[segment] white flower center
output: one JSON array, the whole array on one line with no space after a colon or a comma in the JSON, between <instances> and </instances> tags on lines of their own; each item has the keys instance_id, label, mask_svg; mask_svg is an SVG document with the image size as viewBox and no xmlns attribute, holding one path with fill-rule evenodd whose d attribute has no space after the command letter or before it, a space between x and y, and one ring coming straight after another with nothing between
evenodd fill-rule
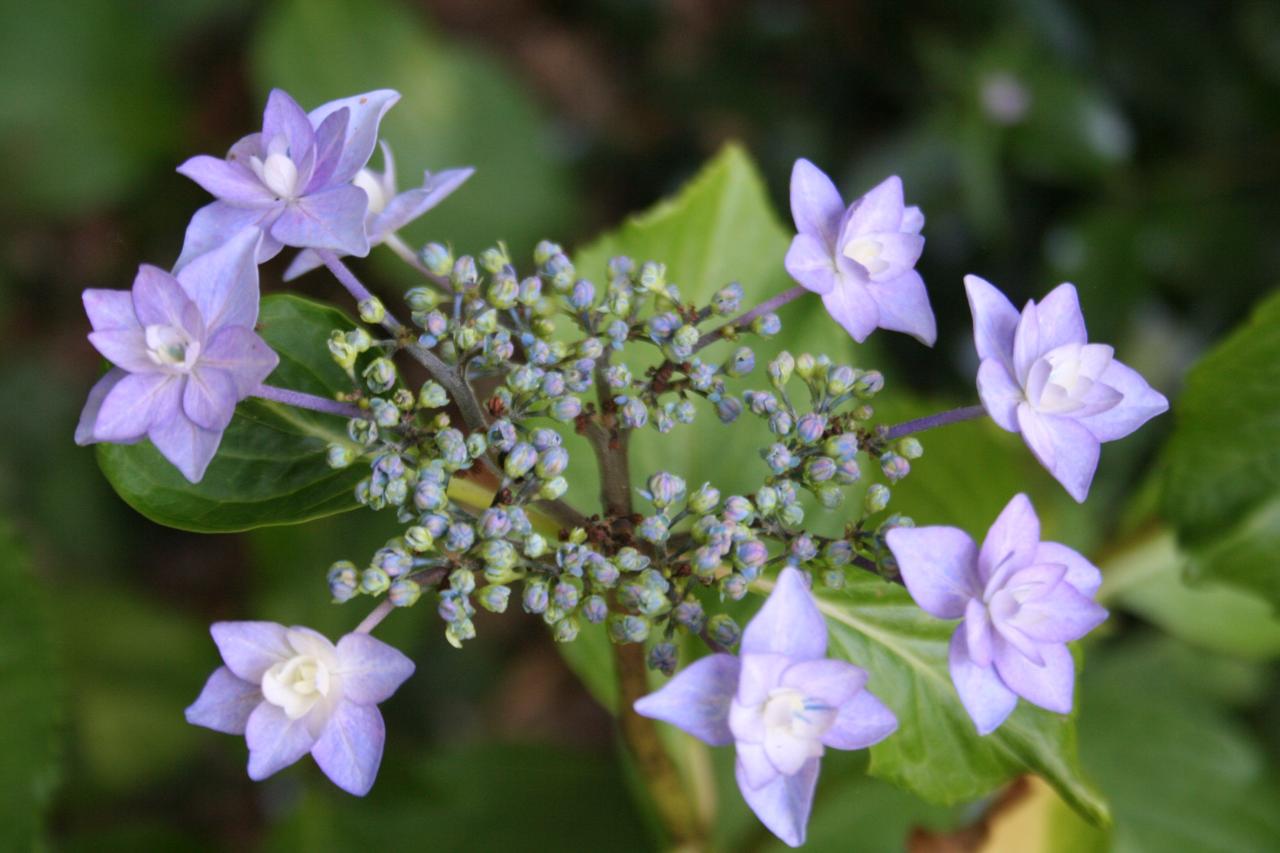
<instances>
[{"instance_id":1,"label":"white flower center","mask_svg":"<svg viewBox=\"0 0 1280 853\"><path fill-rule=\"evenodd\" d=\"M354 177L352 183L357 187L365 191L368 198L368 214L378 214L383 210L389 200L379 177L367 168L361 168Z\"/></svg>"},{"instance_id":2,"label":"white flower center","mask_svg":"<svg viewBox=\"0 0 1280 853\"><path fill-rule=\"evenodd\" d=\"M335 686L329 667L315 656L300 654L274 665L263 675L261 687L264 699L281 708L290 719L297 719L305 715L321 700L328 697Z\"/></svg>"},{"instance_id":3,"label":"white flower center","mask_svg":"<svg viewBox=\"0 0 1280 853\"><path fill-rule=\"evenodd\" d=\"M144 331L148 358L157 365L188 373L194 366L200 351L200 344L193 340L183 329L168 325L148 325Z\"/></svg>"},{"instance_id":4,"label":"white flower center","mask_svg":"<svg viewBox=\"0 0 1280 853\"><path fill-rule=\"evenodd\" d=\"M890 268L889 262L882 258L883 246L879 241L865 237L859 237L852 240L845 246L844 254L867 270L869 276L874 276Z\"/></svg>"},{"instance_id":5,"label":"white flower center","mask_svg":"<svg viewBox=\"0 0 1280 853\"><path fill-rule=\"evenodd\" d=\"M277 136L268 145L265 161L257 156L250 156L249 161L250 167L266 187L278 198L288 200L294 198L298 187L298 168L287 153L287 142L283 137Z\"/></svg>"},{"instance_id":6,"label":"white flower center","mask_svg":"<svg viewBox=\"0 0 1280 853\"><path fill-rule=\"evenodd\" d=\"M821 754L820 739L834 723L837 713L836 709L793 688L780 687L772 690L763 706L762 714L766 730L766 741L771 736L784 736L808 747L811 754L814 748Z\"/></svg>"},{"instance_id":7,"label":"white flower center","mask_svg":"<svg viewBox=\"0 0 1280 853\"><path fill-rule=\"evenodd\" d=\"M1026 391L1028 400L1037 410L1049 414L1067 414L1078 411L1086 405L1086 400L1103 370L1111 363L1110 349L1096 345L1065 344L1048 352L1033 364L1028 374Z\"/></svg>"}]
</instances>

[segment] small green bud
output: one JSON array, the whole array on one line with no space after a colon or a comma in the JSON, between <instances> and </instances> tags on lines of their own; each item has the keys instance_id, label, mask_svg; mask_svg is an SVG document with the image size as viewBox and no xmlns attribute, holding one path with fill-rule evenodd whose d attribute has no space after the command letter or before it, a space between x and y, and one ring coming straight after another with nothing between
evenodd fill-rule
<instances>
[{"instance_id":1,"label":"small green bud","mask_svg":"<svg viewBox=\"0 0 1280 853\"><path fill-rule=\"evenodd\" d=\"M384 305L377 297L372 296L363 300L358 303L358 314L361 320L367 323L380 323L386 318L386 311Z\"/></svg>"},{"instance_id":2,"label":"small green bud","mask_svg":"<svg viewBox=\"0 0 1280 853\"><path fill-rule=\"evenodd\" d=\"M908 436L897 441L897 450L899 454L909 460L914 460L920 458L923 454L924 450L919 440L912 436Z\"/></svg>"},{"instance_id":3,"label":"small green bud","mask_svg":"<svg viewBox=\"0 0 1280 853\"><path fill-rule=\"evenodd\" d=\"M430 531L424 526L416 525L408 528L404 534L404 540L407 547L414 552L421 553L431 550L434 546L434 538Z\"/></svg>"},{"instance_id":4,"label":"small green bud","mask_svg":"<svg viewBox=\"0 0 1280 853\"><path fill-rule=\"evenodd\" d=\"M891 495L890 489L886 486L882 484L876 483L869 486L864 497L864 504L865 508L868 513L877 513L883 511L888 505Z\"/></svg>"},{"instance_id":5,"label":"small green bud","mask_svg":"<svg viewBox=\"0 0 1280 853\"><path fill-rule=\"evenodd\" d=\"M412 312L429 312L435 309L440 301L439 295L435 290L425 287L415 287L406 292L405 299Z\"/></svg>"},{"instance_id":6,"label":"small green bud","mask_svg":"<svg viewBox=\"0 0 1280 853\"><path fill-rule=\"evenodd\" d=\"M370 349L373 345L373 339L367 330L362 327L356 327L346 333L345 340L358 352L362 353Z\"/></svg>"},{"instance_id":7,"label":"small green bud","mask_svg":"<svg viewBox=\"0 0 1280 853\"><path fill-rule=\"evenodd\" d=\"M336 469L343 469L349 466L355 461L357 454L355 450L348 445L333 443L328 445L326 455L326 461L329 467Z\"/></svg>"},{"instance_id":8,"label":"small green bud","mask_svg":"<svg viewBox=\"0 0 1280 853\"><path fill-rule=\"evenodd\" d=\"M795 370L802 380L810 380L814 375L817 370L817 363L814 357L808 353L802 353L795 361Z\"/></svg>"},{"instance_id":9,"label":"small green bud","mask_svg":"<svg viewBox=\"0 0 1280 853\"><path fill-rule=\"evenodd\" d=\"M345 370L349 370L354 365L359 353L347 340L343 332L336 330L330 334L327 344L331 355L336 363Z\"/></svg>"},{"instance_id":10,"label":"small green bud","mask_svg":"<svg viewBox=\"0 0 1280 853\"><path fill-rule=\"evenodd\" d=\"M389 576L385 570L375 567L370 567L361 572L360 581L361 592L372 595L378 595L384 592L390 587L391 581Z\"/></svg>"}]
</instances>

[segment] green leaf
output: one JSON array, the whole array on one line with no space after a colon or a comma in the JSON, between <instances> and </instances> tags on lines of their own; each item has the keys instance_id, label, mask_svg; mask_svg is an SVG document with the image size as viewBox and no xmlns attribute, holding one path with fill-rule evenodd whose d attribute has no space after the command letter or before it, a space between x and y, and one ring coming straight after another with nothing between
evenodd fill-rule
<instances>
[{"instance_id":1,"label":"green leaf","mask_svg":"<svg viewBox=\"0 0 1280 853\"><path fill-rule=\"evenodd\" d=\"M422 170L474 165L478 172L437 210L426 214L419 226L406 229L407 236L451 242L473 252L504 238L521 258L539 237L554 236L571 218L570 196L565 169L558 162L543 120L532 100L494 59L432 33L421 16L400 4L376 0L291 0L275 4L262 19L252 50L253 75L262 101L271 87L285 88L306 107L371 89L392 88L402 92L402 100L387 114L380 135L394 148L402 190L421 177Z\"/></svg>"},{"instance_id":2,"label":"green leaf","mask_svg":"<svg viewBox=\"0 0 1280 853\"><path fill-rule=\"evenodd\" d=\"M146 441L133 445L99 444L98 457L104 473L119 495L136 510L159 524L199 532L222 532L306 521L354 509L353 488L362 475L361 469L331 470L324 460L329 442L348 442L343 419L253 398L242 401L202 482L192 485ZM267 383L324 396L352 387L350 381L329 355L325 342L332 329L353 327L352 321L334 308L289 294L264 297L259 319L260 334L280 356L280 363Z\"/></svg>"},{"instance_id":3,"label":"green leaf","mask_svg":"<svg viewBox=\"0 0 1280 853\"><path fill-rule=\"evenodd\" d=\"M848 660L870 672L868 688L899 716L899 731L871 748L871 775L891 781L931 802L956 803L981 797L1018 774L1031 772L1044 777L1068 803L1093 823L1108 821L1107 805L1081 773L1076 757L1076 738L1073 720L1023 703L995 733L981 737L956 696L947 666L947 646L956 625L928 617L915 605L905 589L868 576L851 579L845 592L819 594L819 606L827 619L832 641L830 653ZM767 590L773 585L770 581L760 583Z\"/></svg>"},{"instance_id":4,"label":"green leaf","mask_svg":"<svg viewBox=\"0 0 1280 853\"><path fill-rule=\"evenodd\" d=\"M59 731L62 715L63 688L61 674L54 655L52 633L43 599L29 570L27 556L5 524L0 524L0 686L0 756L0 792L0 848L15 850L33 848L42 830L44 813L59 777Z\"/></svg>"},{"instance_id":5,"label":"green leaf","mask_svg":"<svg viewBox=\"0 0 1280 853\"><path fill-rule=\"evenodd\" d=\"M1176 429L1167 449L1167 472L1164 483L1162 509L1193 556L1192 576L1207 579L1216 578L1264 596L1274 606L1280 606L1280 572L1276 571L1274 555L1280 536L1280 412L1280 293L1263 302L1250 321L1203 358L1189 373L1185 389L1175 409Z\"/></svg>"}]
</instances>

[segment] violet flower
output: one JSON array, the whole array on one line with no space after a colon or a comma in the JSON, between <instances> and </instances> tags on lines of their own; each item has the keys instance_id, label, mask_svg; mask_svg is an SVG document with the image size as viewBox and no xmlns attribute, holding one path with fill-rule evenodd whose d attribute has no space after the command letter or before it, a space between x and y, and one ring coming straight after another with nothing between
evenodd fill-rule
<instances>
[{"instance_id":1,"label":"violet flower","mask_svg":"<svg viewBox=\"0 0 1280 853\"><path fill-rule=\"evenodd\" d=\"M1107 619L1107 611L1092 600L1102 580L1099 570L1074 550L1055 542L1040 542L1040 523L1028 498L1020 493L1012 499L991 527L980 549L964 531L953 527L894 528L885 536L910 595L923 610L939 619L962 619L950 641L949 668L961 702L983 736L999 727L1016 706L1018 696L1054 712L1068 714L1072 709L1075 663L1066 643L1080 638Z\"/></svg>"},{"instance_id":2,"label":"violet flower","mask_svg":"<svg viewBox=\"0 0 1280 853\"><path fill-rule=\"evenodd\" d=\"M454 191L475 172L471 167L446 170L435 174L424 172L423 185L398 194L394 159L390 148L384 140L381 144L385 171L378 173L366 167L359 170L352 181L354 185L364 190L369 200L365 223L369 246L373 247L382 243L386 238L432 209ZM322 265L321 261L313 250L305 249L297 255L284 274L284 281L290 281Z\"/></svg>"},{"instance_id":3,"label":"violet flower","mask_svg":"<svg viewBox=\"0 0 1280 853\"><path fill-rule=\"evenodd\" d=\"M255 256L262 234L255 228L246 228L220 247L194 259L175 276L153 266L142 265L130 291L89 289L83 292L83 302L94 331L87 336L96 349L114 365L91 390L75 434L77 445L104 442L127 444L146 438L193 483L201 480L239 401L253 393L277 365L278 357L253 330L259 309L258 271Z\"/></svg>"},{"instance_id":4,"label":"violet flower","mask_svg":"<svg viewBox=\"0 0 1280 853\"><path fill-rule=\"evenodd\" d=\"M285 627L274 622L216 622L210 629L225 664L214 671L196 701L185 712L187 721L219 732L244 735L249 749L248 775L256 781L266 778L310 753L324 773L343 790L361 797L372 788L380 763L385 739L384 721L376 705L388 699L414 671L414 663L396 649L364 633L348 633L335 645L322 635L306 627Z\"/></svg>"},{"instance_id":5,"label":"violet flower","mask_svg":"<svg viewBox=\"0 0 1280 853\"><path fill-rule=\"evenodd\" d=\"M187 230L177 269L252 224L265 232L258 256L259 263L274 257L283 245L333 250L356 256L365 256L370 249L365 230L365 217L369 200L364 190L351 182L372 154L381 117L401 97L393 90L379 90L328 103L307 114L288 94L278 89L271 91L264 113L262 132L247 135L232 146L225 160L203 154L190 159L177 169L218 198L195 213Z\"/></svg>"},{"instance_id":6,"label":"violet flower","mask_svg":"<svg viewBox=\"0 0 1280 853\"><path fill-rule=\"evenodd\" d=\"M925 219L917 206L904 206L902 182L896 175L888 178L846 208L840 194L826 174L804 158L794 164L791 182L791 209L798 232L784 260L788 273L805 288L820 295L829 313L858 342L864 341L876 327L910 334L931 347L936 339L936 326L924 282L914 268L925 244L920 232Z\"/></svg>"},{"instance_id":7,"label":"violet flower","mask_svg":"<svg viewBox=\"0 0 1280 853\"><path fill-rule=\"evenodd\" d=\"M803 845L823 748L862 749L882 740L898 727L895 715L865 688L867 672L845 661L826 659L827 628L801 571L788 566L779 573L775 589L742 634L741 657L717 653L692 663L659 690L635 702L636 713L668 722L714 746L736 744L736 781L745 800L766 827L791 847Z\"/></svg>"},{"instance_id":8,"label":"violet flower","mask_svg":"<svg viewBox=\"0 0 1280 853\"><path fill-rule=\"evenodd\" d=\"M980 277L969 275L964 280L974 322L974 338L980 362L977 383L982 403L994 421L1005 430L1021 434L1035 457L1079 503L1085 500L1099 460L1101 442L1123 439L1152 417L1168 410L1168 401L1132 369L1113 359L1113 347L1089 343L1075 287L1064 283L1049 293L1039 304L1030 300L1020 314L1001 292Z\"/></svg>"}]
</instances>

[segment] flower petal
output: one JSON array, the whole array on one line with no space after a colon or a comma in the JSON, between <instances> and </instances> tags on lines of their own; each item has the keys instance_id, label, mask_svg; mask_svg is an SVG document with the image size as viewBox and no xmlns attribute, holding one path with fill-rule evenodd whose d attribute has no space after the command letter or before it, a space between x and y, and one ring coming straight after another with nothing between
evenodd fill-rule
<instances>
[{"instance_id":1,"label":"flower petal","mask_svg":"<svg viewBox=\"0 0 1280 853\"><path fill-rule=\"evenodd\" d=\"M634 703L634 710L640 715L667 722L713 746L726 745L734 740L728 722L729 707L738 686L739 672L739 659L729 654L715 654L697 660L679 672L659 690L641 698Z\"/></svg>"},{"instance_id":2,"label":"flower petal","mask_svg":"<svg viewBox=\"0 0 1280 853\"><path fill-rule=\"evenodd\" d=\"M305 187L305 193L315 192L333 184L332 177L338 165L344 148L350 114L349 109L341 108L328 114L317 126L315 136L315 159L313 169Z\"/></svg>"},{"instance_id":3,"label":"flower petal","mask_svg":"<svg viewBox=\"0 0 1280 853\"><path fill-rule=\"evenodd\" d=\"M115 385L130 374L119 368L112 368L98 380L90 391L77 426L74 439L77 445L84 446L98 441L96 433L96 426L104 400ZM135 440L140 439L144 433L136 436ZM124 443L117 440L116 443Z\"/></svg>"},{"instance_id":4,"label":"flower petal","mask_svg":"<svg viewBox=\"0 0 1280 853\"><path fill-rule=\"evenodd\" d=\"M804 843L809 815L811 810L820 764L819 759L811 757L796 774L790 776L780 775L761 787L753 788L748 785L744 772L739 764L735 766L735 775L741 792L748 805L766 827L789 846L798 847Z\"/></svg>"},{"instance_id":5,"label":"flower petal","mask_svg":"<svg viewBox=\"0 0 1280 853\"><path fill-rule=\"evenodd\" d=\"M970 657L963 630L957 630L952 637L949 648L949 667L951 676L962 704L976 726L979 734L986 735L996 730L1016 707L1018 697L1001 680L994 666L981 667L975 664Z\"/></svg>"},{"instance_id":6,"label":"flower petal","mask_svg":"<svg viewBox=\"0 0 1280 853\"><path fill-rule=\"evenodd\" d=\"M224 662L233 674L246 681L259 685L266 670L277 663L294 656L294 652L288 641L285 626L273 622L261 621L224 621L215 623L210 627L210 632Z\"/></svg>"},{"instance_id":7,"label":"flower petal","mask_svg":"<svg viewBox=\"0 0 1280 853\"><path fill-rule=\"evenodd\" d=\"M1024 493L1013 497L990 527L978 554L977 566L981 583L985 586L998 574L1005 577L1030 563L1039 543L1040 525L1032 503Z\"/></svg>"},{"instance_id":8,"label":"flower petal","mask_svg":"<svg viewBox=\"0 0 1280 853\"><path fill-rule=\"evenodd\" d=\"M1019 432L1016 412L1018 405L1026 400L1023 390L1014 380L1004 362L994 358L981 361L977 377L977 386L980 398L986 411L999 426L1011 432Z\"/></svg>"},{"instance_id":9,"label":"flower petal","mask_svg":"<svg viewBox=\"0 0 1280 853\"><path fill-rule=\"evenodd\" d=\"M443 171L435 174L425 173L422 187L408 190L393 197L382 211L375 216L369 228L370 243L378 243L388 234L398 230L436 206L452 193L474 173L475 169L468 167ZM386 161L391 162L389 154Z\"/></svg>"},{"instance_id":10,"label":"flower petal","mask_svg":"<svg viewBox=\"0 0 1280 853\"><path fill-rule=\"evenodd\" d=\"M228 203L243 207L260 208L271 205L275 200L275 196L247 166L237 161L229 161L207 155L198 155L187 160L176 171L189 178L215 197Z\"/></svg>"},{"instance_id":11,"label":"flower petal","mask_svg":"<svg viewBox=\"0 0 1280 853\"><path fill-rule=\"evenodd\" d=\"M284 282L290 282L307 273L322 266L323 263L313 249L302 249L290 263L282 277Z\"/></svg>"},{"instance_id":12,"label":"flower petal","mask_svg":"<svg viewBox=\"0 0 1280 853\"><path fill-rule=\"evenodd\" d=\"M153 373L160 372L160 367L149 357L144 330L140 327L95 331L90 333L87 338L97 351L114 365L131 373Z\"/></svg>"},{"instance_id":13,"label":"flower petal","mask_svg":"<svg viewBox=\"0 0 1280 853\"><path fill-rule=\"evenodd\" d=\"M133 442L145 435L156 421L169 417L179 407L182 382L177 377L162 373L134 373L121 378L108 392L102 401L94 427L95 440L109 442Z\"/></svg>"},{"instance_id":14,"label":"flower petal","mask_svg":"<svg viewBox=\"0 0 1280 853\"><path fill-rule=\"evenodd\" d=\"M1065 344L1087 344L1087 334L1075 287L1068 283L1063 283L1046 295L1037 305L1036 316L1038 327L1038 339L1041 352L1046 353Z\"/></svg>"},{"instance_id":15,"label":"flower petal","mask_svg":"<svg viewBox=\"0 0 1280 853\"><path fill-rule=\"evenodd\" d=\"M963 630L970 660L978 667L987 667L991 665L993 652L992 643L992 626L986 606L981 599L974 598L967 602L965 616L960 626Z\"/></svg>"},{"instance_id":16,"label":"flower petal","mask_svg":"<svg viewBox=\"0 0 1280 853\"><path fill-rule=\"evenodd\" d=\"M201 366L216 368L229 374L234 379L236 400L242 399L252 394L275 368L279 361L279 357L260 336L247 327L227 325L221 328L211 339L201 355L200 362Z\"/></svg>"},{"instance_id":17,"label":"flower petal","mask_svg":"<svg viewBox=\"0 0 1280 853\"><path fill-rule=\"evenodd\" d=\"M124 290L98 289L85 289L82 294L82 301L93 330L98 331L141 328L134 310L132 292Z\"/></svg>"},{"instance_id":18,"label":"flower petal","mask_svg":"<svg viewBox=\"0 0 1280 853\"><path fill-rule=\"evenodd\" d=\"M415 670L415 664L399 650L365 633L350 633L341 638L337 645L338 673L342 678L344 697L358 704L367 705L377 704L388 699Z\"/></svg>"},{"instance_id":19,"label":"flower petal","mask_svg":"<svg viewBox=\"0 0 1280 853\"><path fill-rule=\"evenodd\" d=\"M995 645L995 666L1001 679L1011 690L1034 704L1055 712L1064 714L1071 713L1075 670L1073 657L1065 644L1045 644L1038 647L1044 665L1036 665L1002 638L997 638Z\"/></svg>"},{"instance_id":20,"label":"flower petal","mask_svg":"<svg viewBox=\"0 0 1280 853\"><path fill-rule=\"evenodd\" d=\"M282 135L288 144L288 155L293 162L301 166L307 154L313 151L315 140L315 131L305 112L289 94L280 89L273 89L269 95L263 118L262 144L270 148L272 141Z\"/></svg>"},{"instance_id":21,"label":"flower petal","mask_svg":"<svg viewBox=\"0 0 1280 853\"><path fill-rule=\"evenodd\" d=\"M764 739L762 743L767 759L777 771L786 776L793 776L810 760L821 756L823 748L820 742L812 739L798 736L785 726L770 726L765 729Z\"/></svg>"},{"instance_id":22,"label":"flower petal","mask_svg":"<svg viewBox=\"0 0 1280 853\"><path fill-rule=\"evenodd\" d=\"M929 614L942 619L961 618L968 600L981 595L981 584L977 572L977 546L967 533L955 527L928 526L917 528L895 527L886 534L886 542L894 556L906 587L917 604Z\"/></svg>"},{"instance_id":23,"label":"flower petal","mask_svg":"<svg viewBox=\"0 0 1280 853\"><path fill-rule=\"evenodd\" d=\"M236 383L230 374L211 366L202 365L188 375L182 402L184 413L200 428L220 432L226 429L233 416L237 400Z\"/></svg>"},{"instance_id":24,"label":"flower petal","mask_svg":"<svg viewBox=\"0 0 1280 853\"><path fill-rule=\"evenodd\" d=\"M260 264L269 260L279 253L282 244L268 233L271 225L284 209L285 202L277 202L270 207L257 209L237 207L218 200L197 210L187 227L182 250L173 270L178 272L197 257L216 248L249 226L259 227L265 231L259 247L256 260Z\"/></svg>"},{"instance_id":25,"label":"flower petal","mask_svg":"<svg viewBox=\"0 0 1280 853\"><path fill-rule=\"evenodd\" d=\"M902 221L899 227L901 232L916 234L920 233L925 224L925 218L922 212L918 206L911 205L904 208L903 212Z\"/></svg>"},{"instance_id":26,"label":"flower petal","mask_svg":"<svg viewBox=\"0 0 1280 853\"><path fill-rule=\"evenodd\" d=\"M1027 444L1040 463L1059 481L1076 501L1083 503L1086 497L1099 460L1100 446L1098 439L1082 424L1070 418L1037 413L1026 403L1018 407L1017 414L1020 430Z\"/></svg>"},{"instance_id":27,"label":"flower petal","mask_svg":"<svg viewBox=\"0 0 1280 853\"><path fill-rule=\"evenodd\" d=\"M781 685L801 691L806 697L818 699L832 707L839 707L854 697L866 685L868 674L862 668L842 660L830 659L800 661L787 668L781 679Z\"/></svg>"},{"instance_id":28,"label":"flower petal","mask_svg":"<svg viewBox=\"0 0 1280 853\"><path fill-rule=\"evenodd\" d=\"M365 796L375 783L385 743L385 725L381 714L376 706L359 704L349 701L341 701L334 709L320 736L311 749L312 756L320 768L338 787L356 796Z\"/></svg>"},{"instance_id":29,"label":"flower petal","mask_svg":"<svg viewBox=\"0 0 1280 853\"><path fill-rule=\"evenodd\" d=\"M1039 643L1063 643L1080 639L1108 618L1107 610L1079 592L1068 580L1057 584L1045 595L1023 603L1016 614L1009 620L1009 624L1026 636Z\"/></svg>"},{"instance_id":30,"label":"flower petal","mask_svg":"<svg viewBox=\"0 0 1280 853\"><path fill-rule=\"evenodd\" d=\"M221 431L203 429L189 419L179 406L174 406L172 413L167 417L154 423L147 432L148 437L165 458L178 469L190 482L195 483L201 480L220 443L222 435Z\"/></svg>"},{"instance_id":31,"label":"flower petal","mask_svg":"<svg viewBox=\"0 0 1280 853\"><path fill-rule=\"evenodd\" d=\"M741 644L741 654L778 654L797 660L824 658L827 645L827 627L802 573L793 567L785 567L779 574L774 588L763 606L745 628Z\"/></svg>"},{"instance_id":32,"label":"flower petal","mask_svg":"<svg viewBox=\"0 0 1280 853\"><path fill-rule=\"evenodd\" d=\"M341 184L353 178L358 170L366 165L372 154L378 134L378 128L382 117L401 97L395 90L381 89L327 103L311 111L308 117L314 126L319 126L328 115L343 108L348 108L350 115L342 154L330 178L330 184Z\"/></svg>"},{"instance_id":33,"label":"flower petal","mask_svg":"<svg viewBox=\"0 0 1280 853\"><path fill-rule=\"evenodd\" d=\"M246 723L245 732L246 743L249 749L248 775L255 781L259 781L294 763L309 752L317 741L310 730L307 717L291 720L282 709L264 700L251 712Z\"/></svg>"},{"instance_id":34,"label":"flower petal","mask_svg":"<svg viewBox=\"0 0 1280 853\"><path fill-rule=\"evenodd\" d=\"M249 715L263 699L259 686L238 678L226 666L221 666L212 673L195 702L185 710L185 717L188 723L228 734L243 735Z\"/></svg>"},{"instance_id":35,"label":"flower petal","mask_svg":"<svg viewBox=\"0 0 1280 853\"><path fill-rule=\"evenodd\" d=\"M840 705L837 717L822 739L823 744L829 747L845 750L863 749L883 740L897 729L898 721L894 713L869 691L862 690Z\"/></svg>"},{"instance_id":36,"label":"flower petal","mask_svg":"<svg viewBox=\"0 0 1280 853\"><path fill-rule=\"evenodd\" d=\"M793 238L784 260L785 269L793 279L812 292L820 294L829 294L836 285L837 270L832 255L819 239L811 234L801 233Z\"/></svg>"},{"instance_id":37,"label":"flower petal","mask_svg":"<svg viewBox=\"0 0 1280 853\"><path fill-rule=\"evenodd\" d=\"M904 212L903 186L900 177L891 175L852 204L840 231L837 247L841 250L854 235L870 234L899 231Z\"/></svg>"},{"instance_id":38,"label":"flower petal","mask_svg":"<svg viewBox=\"0 0 1280 853\"><path fill-rule=\"evenodd\" d=\"M1099 377L1100 382L1123 395L1122 400L1110 409L1078 419L1099 441L1112 441L1127 436L1151 418L1168 410L1168 401L1161 393L1150 387L1144 378L1130 367L1113 360Z\"/></svg>"},{"instance_id":39,"label":"flower petal","mask_svg":"<svg viewBox=\"0 0 1280 853\"><path fill-rule=\"evenodd\" d=\"M257 321L259 302L258 247L263 238L261 230L255 226L248 226L230 237L225 243L193 259L177 273L177 281L199 309L209 336L224 326L243 326L252 328Z\"/></svg>"},{"instance_id":40,"label":"flower petal","mask_svg":"<svg viewBox=\"0 0 1280 853\"><path fill-rule=\"evenodd\" d=\"M755 725L760 722L756 713L757 707L766 701L770 692L779 685L783 674L795 661L785 654L753 654L745 653L741 656L735 710L731 709L730 724L737 739L757 740ZM734 717L741 716L747 711L751 730L739 726Z\"/></svg>"},{"instance_id":41,"label":"flower petal","mask_svg":"<svg viewBox=\"0 0 1280 853\"><path fill-rule=\"evenodd\" d=\"M908 270L898 277L883 281L871 280L864 286L875 302L878 310L878 325L884 329L906 333L911 335L927 346L933 346L936 340L936 321L929 302L926 286L921 277L915 270Z\"/></svg>"},{"instance_id":42,"label":"flower petal","mask_svg":"<svg viewBox=\"0 0 1280 853\"><path fill-rule=\"evenodd\" d=\"M1045 541L1037 546L1032 562L1063 565L1067 568L1063 579L1083 595L1092 598L1096 593L1101 584L1102 576L1099 569L1076 551L1060 543Z\"/></svg>"},{"instance_id":43,"label":"flower petal","mask_svg":"<svg viewBox=\"0 0 1280 853\"><path fill-rule=\"evenodd\" d=\"M738 741L735 746L737 779L740 787L744 784L753 789L758 789L770 783L780 774L769 760L762 744Z\"/></svg>"},{"instance_id":44,"label":"flower petal","mask_svg":"<svg viewBox=\"0 0 1280 853\"><path fill-rule=\"evenodd\" d=\"M165 325L186 329L187 309L192 303L177 280L167 272L151 265L143 264L134 280L132 295L136 317L141 325Z\"/></svg>"},{"instance_id":45,"label":"flower petal","mask_svg":"<svg viewBox=\"0 0 1280 853\"><path fill-rule=\"evenodd\" d=\"M328 249L362 258L368 254L369 246L364 223L368 203L368 199L363 189L350 185L340 185L315 194L302 197L289 204L271 227L270 234L284 244L301 248Z\"/></svg>"},{"instance_id":46,"label":"flower petal","mask_svg":"<svg viewBox=\"0 0 1280 853\"><path fill-rule=\"evenodd\" d=\"M833 288L822 296L824 305L833 319L842 326L855 341L862 343L877 326L879 319L879 312L875 301L862 283L855 280L845 273L841 272L837 274Z\"/></svg>"},{"instance_id":47,"label":"flower petal","mask_svg":"<svg viewBox=\"0 0 1280 853\"><path fill-rule=\"evenodd\" d=\"M965 275L964 283L973 320L975 345L979 359L983 361L992 359L1004 365L1012 375L1013 369L1012 362L1015 334L1019 320L1019 312L1001 292L987 281L975 275Z\"/></svg>"},{"instance_id":48,"label":"flower petal","mask_svg":"<svg viewBox=\"0 0 1280 853\"><path fill-rule=\"evenodd\" d=\"M790 202L793 219L799 234L811 236L829 259L834 252L840 221L845 211L845 205L836 187L827 175L807 159L800 158L794 163L790 185Z\"/></svg>"}]
</instances>

